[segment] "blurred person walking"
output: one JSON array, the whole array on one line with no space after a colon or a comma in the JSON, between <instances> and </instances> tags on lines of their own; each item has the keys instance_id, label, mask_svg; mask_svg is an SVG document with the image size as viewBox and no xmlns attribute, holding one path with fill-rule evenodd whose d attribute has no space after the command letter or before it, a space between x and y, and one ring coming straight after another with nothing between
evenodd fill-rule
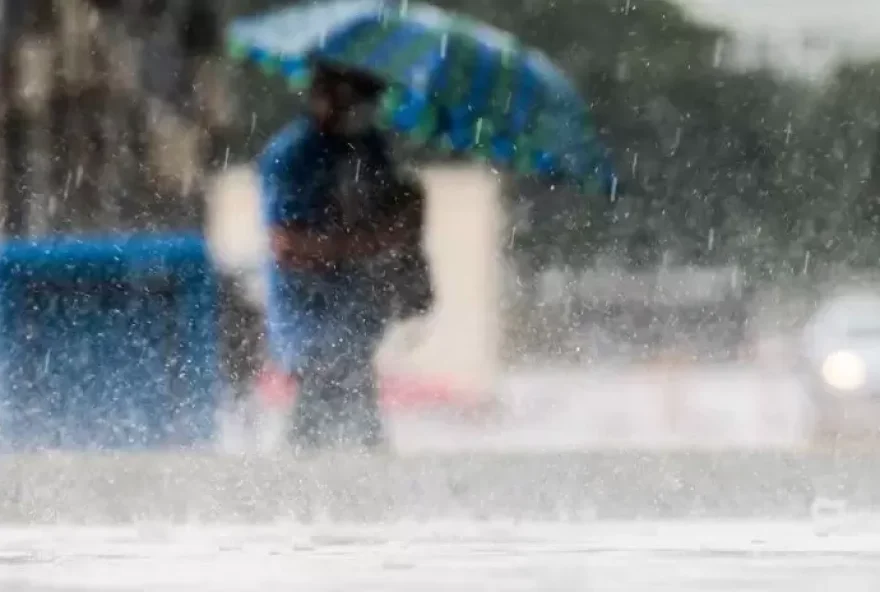
<instances>
[{"instance_id":1,"label":"blurred person walking","mask_svg":"<svg viewBox=\"0 0 880 592\"><path fill-rule=\"evenodd\" d=\"M618 196L620 189L609 155L597 136L589 104L574 84L544 53L522 44L514 35L472 18L427 4L389 0L331 0L299 4L233 20L227 34L230 57L258 65L266 74L281 75L292 89L308 86L309 118L282 131L260 160L274 255L269 301L269 345L274 359L299 378L301 392L296 421L298 439L314 443L322 425L314 411L323 408L334 426L355 422L363 443L376 443L381 433L368 359L391 312L389 293L404 285L423 286L401 300L424 304L428 276L421 255L399 258L398 253L417 253L423 198L413 184L398 180L384 139L373 126L373 121L421 145L458 158L469 155L524 176L539 176L551 185L570 184L584 194Z\"/></svg>"},{"instance_id":2,"label":"blurred person walking","mask_svg":"<svg viewBox=\"0 0 880 592\"><path fill-rule=\"evenodd\" d=\"M383 432L373 369L373 355L387 324L396 314L406 316L427 310L433 297L427 265L421 249L424 193L418 183L406 178L391 157L389 142L373 123L384 84L368 75L316 62L307 96L307 113L279 132L258 159L263 203L270 239L271 258L268 270L267 339L271 362L298 386L290 439L298 449L342 445L371 448L383 443Z\"/></svg>"}]
</instances>

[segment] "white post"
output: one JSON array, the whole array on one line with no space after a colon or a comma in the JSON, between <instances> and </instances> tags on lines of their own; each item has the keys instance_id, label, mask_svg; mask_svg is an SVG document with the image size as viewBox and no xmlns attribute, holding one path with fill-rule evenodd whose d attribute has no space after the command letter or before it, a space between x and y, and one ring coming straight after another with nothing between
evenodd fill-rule
<instances>
[{"instance_id":1,"label":"white post","mask_svg":"<svg viewBox=\"0 0 880 592\"><path fill-rule=\"evenodd\" d=\"M500 230L503 220L498 177L481 167L434 167L423 172L422 177L428 192L428 212L426 246L436 287L436 304L430 316L411 330L422 332L418 345L410 350L402 346L402 335L411 329L404 327L391 331L378 360L380 370L387 374L437 381L474 397L487 397L492 393L499 369L501 253Z\"/></svg>"}]
</instances>

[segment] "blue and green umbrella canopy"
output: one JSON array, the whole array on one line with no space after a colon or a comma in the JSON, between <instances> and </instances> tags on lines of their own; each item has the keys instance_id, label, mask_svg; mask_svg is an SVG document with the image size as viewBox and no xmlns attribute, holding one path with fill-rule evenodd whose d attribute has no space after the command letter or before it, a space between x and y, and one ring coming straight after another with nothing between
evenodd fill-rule
<instances>
[{"instance_id":1,"label":"blue and green umbrella canopy","mask_svg":"<svg viewBox=\"0 0 880 592\"><path fill-rule=\"evenodd\" d=\"M424 4L378 0L337 0L299 5L262 15L238 19L231 24L228 37L230 55L257 64L268 73L283 75L295 89L304 89L310 81L310 64L316 59L372 74L390 85L383 100L382 123L416 140L453 151L473 154L526 174L536 174L574 183L586 191L609 193L616 191L616 177L593 126L588 106L565 75L541 52L521 46L513 35L477 21Z\"/></svg>"}]
</instances>

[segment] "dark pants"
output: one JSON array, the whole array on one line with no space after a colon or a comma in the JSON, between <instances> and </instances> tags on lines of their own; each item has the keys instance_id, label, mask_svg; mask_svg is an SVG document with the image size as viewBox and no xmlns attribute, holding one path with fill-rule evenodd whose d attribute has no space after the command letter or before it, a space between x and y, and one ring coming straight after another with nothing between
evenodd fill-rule
<instances>
[{"instance_id":1,"label":"dark pants","mask_svg":"<svg viewBox=\"0 0 880 592\"><path fill-rule=\"evenodd\" d=\"M269 309L269 348L274 361L287 370L299 375L299 388L291 434L292 441L297 447L373 446L383 442L382 425L372 362L387 323L395 316L410 315L426 311L433 298L427 264L420 252L382 260L347 271L344 283L333 285L311 282L278 284ZM304 302L312 302L307 311L299 307Z\"/></svg>"},{"instance_id":2,"label":"dark pants","mask_svg":"<svg viewBox=\"0 0 880 592\"><path fill-rule=\"evenodd\" d=\"M356 447L371 448L384 442L383 428L372 361L374 347L366 339L355 337L360 343L341 343L312 356L302 371L292 425L291 440L296 448Z\"/></svg>"},{"instance_id":3,"label":"dark pants","mask_svg":"<svg viewBox=\"0 0 880 592\"><path fill-rule=\"evenodd\" d=\"M381 441L382 435L372 361L390 317L390 305L382 285L355 267L335 277L292 276L283 284L277 284L269 310L269 347L274 362L298 378L298 390L292 425L291 440L298 447L371 446Z\"/></svg>"}]
</instances>

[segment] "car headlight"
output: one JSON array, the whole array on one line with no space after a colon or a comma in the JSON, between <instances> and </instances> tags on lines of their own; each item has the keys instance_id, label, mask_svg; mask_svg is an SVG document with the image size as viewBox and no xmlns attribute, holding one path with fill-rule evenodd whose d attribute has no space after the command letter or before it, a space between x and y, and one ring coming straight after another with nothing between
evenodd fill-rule
<instances>
[{"instance_id":1,"label":"car headlight","mask_svg":"<svg viewBox=\"0 0 880 592\"><path fill-rule=\"evenodd\" d=\"M838 391L847 392L858 390L864 386L867 380L867 369L864 360L858 355L849 351L838 351L827 356L821 365L821 374L824 381L827 385Z\"/></svg>"}]
</instances>

